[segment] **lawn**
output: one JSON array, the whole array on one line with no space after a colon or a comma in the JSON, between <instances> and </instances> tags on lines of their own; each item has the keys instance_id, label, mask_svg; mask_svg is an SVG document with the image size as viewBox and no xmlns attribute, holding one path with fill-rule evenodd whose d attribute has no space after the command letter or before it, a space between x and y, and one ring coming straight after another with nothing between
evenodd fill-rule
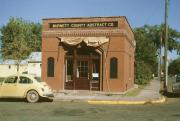
<instances>
[{"instance_id":1,"label":"lawn","mask_svg":"<svg viewBox=\"0 0 180 121\"><path fill-rule=\"evenodd\" d=\"M12 102L2 101L0 103L0 121L175 121L180 120L179 113L176 111L179 111L180 107L179 103L175 105L167 104L153 105L149 104L145 105L90 105L85 102L42 102L33 104L19 101ZM164 111L166 111L167 115L164 115Z\"/></svg>"},{"instance_id":2,"label":"lawn","mask_svg":"<svg viewBox=\"0 0 180 121\"><path fill-rule=\"evenodd\" d=\"M122 96L130 96L134 97L138 95L147 85L138 85L138 88L135 88L129 91Z\"/></svg>"}]
</instances>

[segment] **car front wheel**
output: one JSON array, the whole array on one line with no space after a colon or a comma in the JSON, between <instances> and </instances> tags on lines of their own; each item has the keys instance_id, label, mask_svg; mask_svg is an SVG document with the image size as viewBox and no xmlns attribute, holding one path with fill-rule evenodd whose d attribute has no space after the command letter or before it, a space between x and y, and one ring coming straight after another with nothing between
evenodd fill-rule
<instances>
[{"instance_id":1,"label":"car front wheel","mask_svg":"<svg viewBox=\"0 0 180 121\"><path fill-rule=\"evenodd\" d=\"M27 94L26 98L28 102L33 103L38 102L39 98L39 94L34 90L30 90Z\"/></svg>"}]
</instances>

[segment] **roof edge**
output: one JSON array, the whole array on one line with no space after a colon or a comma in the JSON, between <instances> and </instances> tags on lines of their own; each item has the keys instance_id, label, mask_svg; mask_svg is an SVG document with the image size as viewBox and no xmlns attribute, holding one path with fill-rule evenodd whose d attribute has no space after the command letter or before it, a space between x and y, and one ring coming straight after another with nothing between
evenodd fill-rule
<instances>
[{"instance_id":1,"label":"roof edge","mask_svg":"<svg viewBox=\"0 0 180 121\"><path fill-rule=\"evenodd\" d=\"M127 18L124 16L98 16L100 17L96 16L94 17L88 16L90 17L69 17L55 18L44 18L41 20L47 20L60 19L82 19L95 18Z\"/></svg>"}]
</instances>

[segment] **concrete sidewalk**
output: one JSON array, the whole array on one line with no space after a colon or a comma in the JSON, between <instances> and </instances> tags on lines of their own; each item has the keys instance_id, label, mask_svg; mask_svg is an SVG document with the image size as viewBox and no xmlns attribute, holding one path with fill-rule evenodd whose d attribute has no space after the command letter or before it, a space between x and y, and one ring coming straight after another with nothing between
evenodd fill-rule
<instances>
[{"instance_id":1,"label":"concrete sidewalk","mask_svg":"<svg viewBox=\"0 0 180 121\"><path fill-rule=\"evenodd\" d=\"M92 104L138 104L153 103L157 103L164 102L165 100L165 99L159 92L160 87L160 83L155 77L154 81L153 79L149 85L148 85L143 89L141 91L139 94L139 95L131 97L129 96L125 96L124 93L103 92L93 91L81 91L77 90L73 91L74 90L68 91L69 90L59 92L55 94L55 96L54 100L57 101L87 101Z\"/></svg>"}]
</instances>

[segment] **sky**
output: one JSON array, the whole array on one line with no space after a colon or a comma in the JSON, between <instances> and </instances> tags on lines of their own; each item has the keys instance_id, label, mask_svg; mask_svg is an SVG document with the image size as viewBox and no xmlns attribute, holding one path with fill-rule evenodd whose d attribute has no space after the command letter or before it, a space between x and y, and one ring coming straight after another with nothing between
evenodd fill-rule
<instances>
[{"instance_id":1,"label":"sky","mask_svg":"<svg viewBox=\"0 0 180 121\"><path fill-rule=\"evenodd\" d=\"M20 17L28 21L33 22L37 22L42 23L42 19L45 18L50 18L74 17L109 16L126 16L132 28L139 27L140 27L146 24L153 25L158 25L164 22L165 0L0 0L0 27L6 24L8 21L10 17ZM179 31L180 33L180 0L170 0L169 5L169 11L168 22L169 26ZM175 53L176 52L172 52L174 53L168 54L173 58L177 57Z\"/></svg>"}]
</instances>

